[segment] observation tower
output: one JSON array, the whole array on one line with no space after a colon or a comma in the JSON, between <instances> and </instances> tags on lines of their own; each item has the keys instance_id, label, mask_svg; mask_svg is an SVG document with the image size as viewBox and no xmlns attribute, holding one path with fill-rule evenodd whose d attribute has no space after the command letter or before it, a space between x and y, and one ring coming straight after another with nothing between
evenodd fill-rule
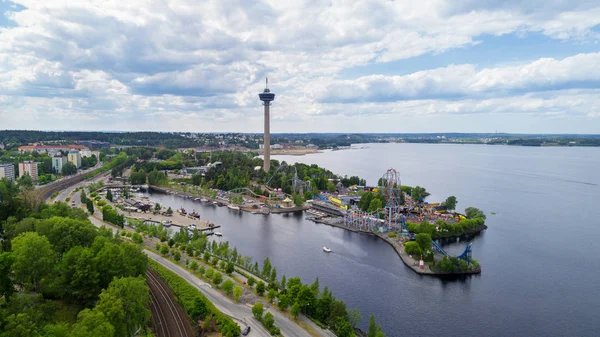
<instances>
[{"instance_id":1,"label":"observation tower","mask_svg":"<svg viewBox=\"0 0 600 337\"><path fill-rule=\"evenodd\" d=\"M270 169L270 109L271 103L275 98L275 94L270 92L268 88L268 78L266 78L266 85L264 91L261 93L259 93L259 99L263 102L264 110L264 163L263 170L268 173Z\"/></svg>"}]
</instances>

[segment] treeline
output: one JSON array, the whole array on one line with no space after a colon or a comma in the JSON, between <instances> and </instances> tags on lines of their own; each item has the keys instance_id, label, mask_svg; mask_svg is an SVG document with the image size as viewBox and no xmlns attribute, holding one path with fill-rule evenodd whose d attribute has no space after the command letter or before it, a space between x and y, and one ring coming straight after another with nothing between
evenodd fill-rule
<instances>
[{"instance_id":1,"label":"treeline","mask_svg":"<svg viewBox=\"0 0 600 337\"><path fill-rule=\"evenodd\" d=\"M2 130L0 133L0 140L7 144L24 144L36 142L63 140L74 142L81 140L94 140L108 142L112 145L154 146L162 146L168 148L188 147L199 146L198 142L192 139L186 138L177 133L159 132L130 132L118 133L98 132L76 131L59 132L53 131L9 130Z\"/></svg>"},{"instance_id":2,"label":"treeline","mask_svg":"<svg viewBox=\"0 0 600 337\"><path fill-rule=\"evenodd\" d=\"M4 201L7 196L13 202L22 203L18 212L3 210L0 231L1 244L0 257L0 337L27 336L63 336L70 337L93 336L132 336L138 328L146 329L150 314L148 308L150 301L149 292L143 276L146 270L147 258L136 245L124 243L109 230L95 228L82 210L70 208L67 204L42 205L34 211L26 206L12 188L8 195L4 193L0 199Z\"/></svg>"}]
</instances>

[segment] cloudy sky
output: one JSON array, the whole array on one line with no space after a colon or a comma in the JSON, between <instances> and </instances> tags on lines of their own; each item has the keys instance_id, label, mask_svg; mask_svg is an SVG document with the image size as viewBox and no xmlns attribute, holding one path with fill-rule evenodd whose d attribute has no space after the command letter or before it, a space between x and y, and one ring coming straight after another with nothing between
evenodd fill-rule
<instances>
[{"instance_id":1,"label":"cloudy sky","mask_svg":"<svg viewBox=\"0 0 600 337\"><path fill-rule=\"evenodd\" d=\"M256 95L264 88L264 78L268 76L271 90L277 94L272 110L272 132L473 132L570 133L600 133L600 0L397 0L261 1L239 0L85 0L0 0L0 129L79 130L144 130L209 132L231 131L260 132L262 128L262 107Z\"/></svg>"}]
</instances>

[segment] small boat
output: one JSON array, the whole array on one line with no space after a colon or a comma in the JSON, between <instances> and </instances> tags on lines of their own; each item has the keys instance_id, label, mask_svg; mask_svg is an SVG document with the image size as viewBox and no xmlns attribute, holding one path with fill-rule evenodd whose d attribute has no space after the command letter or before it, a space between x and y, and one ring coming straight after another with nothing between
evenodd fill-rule
<instances>
[{"instance_id":1,"label":"small boat","mask_svg":"<svg viewBox=\"0 0 600 337\"><path fill-rule=\"evenodd\" d=\"M186 210L182 207L183 208L178 209L178 211L181 215L185 215L187 214Z\"/></svg>"},{"instance_id":2,"label":"small boat","mask_svg":"<svg viewBox=\"0 0 600 337\"><path fill-rule=\"evenodd\" d=\"M331 249L325 246L323 247L323 251L327 252L327 253L331 252Z\"/></svg>"},{"instance_id":3,"label":"small boat","mask_svg":"<svg viewBox=\"0 0 600 337\"><path fill-rule=\"evenodd\" d=\"M240 210L240 207L236 205L228 204L227 207L233 210Z\"/></svg>"},{"instance_id":4,"label":"small boat","mask_svg":"<svg viewBox=\"0 0 600 337\"><path fill-rule=\"evenodd\" d=\"M194 201L201 201L201 198L195 198Z\"/></svg>"},{"instance_id":5,"label":"small boat","mask_svg":"<svg viewBox=\"0 0 600 337\"><path fill-rule=\"evenodd\" d=\"M215 235L220 237L221 235L222 237L222 233L217 231L218 232L214 232Z\"/></svg>"},{"instance_id":6,"label":"small boat","mask_svg":"<svg viewBox=\"0 0 600 337\"><path fill-rule=\"evenodd\" d=\"M211 203L214 205L218 205L218 202L214 201Z\"/></svg>"},{"instance_id":7,"label":"small boat","mask_svg":"<svg viewBox=\"0 0 600 337\"><path fill-rule=\"evenodd\" d=\"M204 198L201 198L200 201L203 202L208 202L208 199Z\"/></svg>"},{"instance_id":8,"label":"small boat","mask_svg":"<svg viewBox=\"0 0 600 337\"><path fill-rule=\"evenodd\" d=\"M200 214L198 214L198 213L194 211L191 213L190 214L191 217L199 219L200 218Z\"/></svg>"}]
</instances>

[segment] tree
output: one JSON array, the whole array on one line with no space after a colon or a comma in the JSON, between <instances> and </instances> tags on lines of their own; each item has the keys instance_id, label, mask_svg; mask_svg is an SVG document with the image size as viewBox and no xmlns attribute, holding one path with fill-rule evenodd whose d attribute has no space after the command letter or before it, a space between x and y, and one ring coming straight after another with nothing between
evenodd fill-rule
<instances>
[{"instance_id":1,"label":"tree","mask_svg":"<svg viewBox=\"0 0 600 337\"><path fill-rule=\"evenodd\" d=\"M34 183L33 179L31 177L28 173L23 174L25 175L20 176L17 180L19 186L22 190L33 189Z\"/></svg>"},{"instance_id":2,"label":"tree","mask_svg":"<svg viewBox=\"0 0 600 337\"><path fill-rule=\"evenodd\" d=\"M252 312L254 316L257 320L262 321L262 316L264 311L264 307L262 302L258 301L252 308Z\"/></svg>"},{"instance_id":3,"label":"tree","mask_svg":"<svg viewBox=\"0 0 600 337\"><path fill-rule=\"evenodd\" d=\"M291 309L291 313L294 317L294 319L298 319L297 318L300 312L300 304L297 302L296 302L292 305Z\"/></svg>"},{"instance_id":4,"label":"tree","mask_svg":"<svg viewBox=\"0 0 600 337\"><path fill-rule=\"evenodd\" d=\"M270 303L272 303L275 298L277 295L277 291L275 289L271 288L267 293L267 297L268 297Z\"/></svg>"},{"instance_id":5,"label":"tree","mask_svg":"<svg viewBox=\"0 0 600 337\"><path fill-rule=\"evenodd\" d=\"M370 319L368 330L367 337L378 337L376 336L377 332L377 327L375 321L375 319L373 314L371 314Z\"/></svg>"},{"instance_id":6,"label":"tree","mask_svg":"<svg viewBox=\"0 0 600 337\"><path fill-rule=\"evenodd\" d=\"M77 173L77 167L71 162L67 162L67 163L63 165L61 169L61 173L63 176L67 176L72 175Z\"/></svg>"},{"instance_id":7,"label":"tree","mask_svg":"<svg viewBox=\"0 0 600 337\"><path fill-rule=\"evenodd\" d=\"M190 267L194 272L198 270L199 266L197 262L195 260L191 263Z\"/></svg>"},{"instance_id":8,"label":"tree","mask_svg":"<svg viewBox=\"0 0 600 337\"><path fill-rule=\"evenodd\" d=\"M209 279L213 279L212 278L214 274L214 269L210 268L207 268L209 269L205 272L205 276Z\"/></svg>"},{"instance_id":9,"label":"tree","mask_svg":"<svg viewBox=\"0 0 600 337\"><path fill-rule=\"evenodd\" d=\"M417 256L421 255L422 251L418 243L414 241L409 241L404 244L404 249L406 253L410 255Z\"/></svg>"},{"instance_id":10,"label":"tree","mask_svg":"<svg viewBox=\"0 0 600 337\"><path fill-rule=\"evenodd\" d=\"M473 207L469 207L465 209L465 213L467 217L467 218L472 219L480 218L484 220L486 220L486 216L485 213L477 208Z\"/></svg>"},{"instance_id":11,"label":"tree","mask_svg":"<svg viewBox=\"0 0 600 337\"><path fill-rule=\"evenodd\" d=\"M420 233L416 235L415 240L419 246L421 250L421 251L425 252L431 250L432 244L432 239L430 235L426 233Z\"/></svg>"},{"instance_id":12,"label":"tree","mask_svg":"<svg viewBox=\"0 0 600 337\"><path fill-rule=\"evenodd\" d=\"M156 203L154 209L155 212L160 212L161 208L162 208L160 204L158 203Z\"/></svg>"},{"instance_id":13,"label":"tree","mask_svg":"<svg viewBox=\"0 0 600 337\"><path fill-rule=\"evenodd\" d=\"M169 252L169 247L165 245L163 245L160 250L160 253L163 255L167 255Z\"/></svg>"},{"instance_id":14,"label":"tree","mask_svg":"<svg viewBox=\"0 0 600 337\"><path fill-rule=\"evenodd\" d=\"M172 211L171 207L168 208L166 213L168 214L166 215L172 215L173 213L173 209Z\"/></svg>"},{"instance_id":15,"label":"tree","mask_svg":"<svg viewBox=\"0 0 600 337\"><path fill-rule=\"evenodd\" d=\"M171 237L168 241L168 243L169 247L170 247L172 248L175 243L175 240L172 238Z\"/></svg>"},{"instance_id":16,"label":"tree","mask_svg":"<svg viewBox=\"0 0 600 337\"><path fill-rule=\"evenodd\" d=\"M174 260L178 262L180 261L181 257L181 256L180 252L176 250L173 255Z\"/></svg>"},{"instance_id":17,"label":"tree","mask_svg":"<svg viewBox=\"0 0 600 337\"><path fill-rule=\"evenodd\" d=\"M281 284L281 289L284 290L286 289L286 276L284 275L283 274L281 282L280 286Z\"/></svg>"},{"instance_id":18,"label":"tree","mask_svg":"<svg viewBox=\"0 0 600 337\"><path fill-rule=\"evenodd\" d=\"M367 212L373 212L383 207L382 202L379 198L373 198L371 201L367 210Z\"/></svg>"},{"instance_id":19,"label":"tree","mask_svg":"<svg viewBox=\"0 0 600 337\"><path fill-rule=\"evenodd\" d=\"M271 269L272 267L269 259L268 257L264 260L263 265L263 267L261 275L264 277L269 278L271 273Z\"/></svg>"},{"instance_id":20,"label":"tree","mask_svg":"<svg viewBox=\"0 0 600 337\"><path fill-rule=\"evenodd\" d=\"M209 252L205 251L203 255L203 259L205 263L208 263L210 261L210 257L211 257Z\"/></svg>"},{"instance_id":21,"label":"tree","mask_svg":"<svg viewBox=\"0 0 600 337\"><path fill-rule=\"evenodd\" d=\"M250 275L247 279L247 281L248 285L252 287L256 282L255 278L251 276Z\"/></svg>"},{"instance_id":22,"label":"tree","mask_svg":"<svg viewBox=\"0 0 600 337\"><path fill-rule=\"evenodd\" d=\"M110 189L107 190L106 199L112 202L113 201L113 197L112 193Z\"/></svg>"},{"instance_id":23,"label":"tree","mask_svg":"<svg viewBox=\"0 0 600 337\"><path fill-rule=\"evenodd\" d=\"M104 314L104 313L99 310L93 309L94 310L84 309L77 314L77 322L74 326L72 337L91 337L114 336L115 329Z\"/></svg>"},{"instance_id":24,"label":"tree","mask_svg":"<svg viewBox=\"0 0 600 337\"><path fill-rule=\"evenodd\" d=\"M215 272L212 278L212 280L215 285L219 285L223 280L222 274L219 272Z\"/></svg>"},{"instance_id":25,"label":"tree","mask_svg":"<svg viewBox=\"0 0 600 337\"><path fill-rule=\"evenodd\" d=\"M150 317L150 312L148 308L150 303L150 296L148 287L145 278L140 277L131 277L115 278L109 285L100 295L100 299L94 310L98 310L104 314L115 329L115 336L132 336L138 327L142 327L146 326Z\"/></svg>"},{"instance_id":26,"label":"tree","mask_svg":"<svg viewBox=\"0 0 600 337\"><path fill-rule=\"evenodd\" d=\"M265 286L264 282L260 281L259 280L256 286L256 291L259 296L261 296L263 295L265 290Z\"/></svg>"},{"instance_id":27,"label":"tree","mask_svg":"<svg viewBox=\"0 0 600 337\"><path fill-rule=\"evenodd\" d=\"M263 322L264 326L269 330L274 326L274 319L273 315L269 312L268 312L264 315Z\"/></svg>"},{"instance_id":28,"label":"tree","mask_svg":"<svg viewBox=\"0 0 600 337\"><path fill-rule=\"evenodd\" d=\"M52 249L49 241L45 236L41 236L35 232L27 232L19 235L11 241L13 250L12 255L13 261L12 268L16 282L31 290L36 291L40 290L40 283L41 279L51 273L56 260L56 254Z\"/></svg>"},{"instance_id":29,"label":"tree","mask_svg":"<svg viewBox=\"0 0 600 337\"><path fill-rule=\"evenodd\" d=\"M455 196L449 196L443 203L442 201L442 206L445 206L447 210L451 211L455 209L457 204L457 200Z\"/></svg>"},{"instance_id":30,"label":"tree","mask_svg":"<svg viewBox=\"0 0 600 337\"><path fill-rule=\"evenodd\" d=\"M277 279L277 271L275 267L274 266L271 272L270 278L271 282L275 282Z\"/></svg>"},{"instance_id":31,"label":"tree","mask_svg":"<svg viewBox=\"0 0 600 337\"><path fill-rule=\"evenodd\" d=\"M4 296L5 300L9 301L10 296L14 293L14 287L11 278L11 274L10 270L13 263L13 255L9 252L0 253L0 297Z\"/></svg>"},{"instance_id":32,"label":"tree","mask_svg":"<svg viewBox=\"0 0 600 337\"><path fill-rule=\"evenodd\" d=\"M231 275L234 271L234 263L230 261L231 262L227 262L226 266L225 271L228 275Z\"/></svg>"},{"instance_id":33,"label":"tree","mask_svg":"<svg viewBox=\"0 0 600 337\"><path fill-rule=\"evenodd\" d=\"M86 206L89 213L92 214L94 213L94 205L92 200L90 199L86 199Z\"/></svg>"},{"instance_id":34,"label":"tree","mask_svg":"<svg viewBox=\"0 0 600 337\"><path fill-rule=\"evenodd\" d=\"M84 204L87 202L87 198L88 199L86 195L85 190L82 189L81 192L80 197L80 201L83 205Z\"/></svg>"},{"instance_id":35,"label":"tree","mask_svg":"<svg viewBox=\"0 0 600 337\"><path fill-rule=\"evenodd\" d=\"M353 327L350 324L347 320L342 317L338 317L335 323L335 330L336 336L343 337L354 337L355 335Z\"/></svg>"},{"instance_id":36,"label":"tree","mask_svg":"<svg viewBox=\"0 0 600 337\"><path fill-rule=\"evenodd\" d=\"M241 286L235 286L233 289L233 294L237 301L240 298L243 292L243 290Z\"/></svg>"},{"instance_id":37,"label":"tree","mask_svg":"<svg viewBox=\"0 0 600 337\"><path fill-rule=\"evenodd\" d=\"M232 280L231 279L227 279L222 285L221 287L223 291L230 295L232 293L234 286L234 284Z\"/></svg>"},{"instance_id":38,"label":"tree","mask_svg":"<svg viewBox=\"0 0 600 337\"><path fill-rule=\"evenodd\" d=\"M350 324L354 327L359 324L362 320L362 316L358 308L353 308L348 311L348 320Z\"/></svg>"}]
</instances>

